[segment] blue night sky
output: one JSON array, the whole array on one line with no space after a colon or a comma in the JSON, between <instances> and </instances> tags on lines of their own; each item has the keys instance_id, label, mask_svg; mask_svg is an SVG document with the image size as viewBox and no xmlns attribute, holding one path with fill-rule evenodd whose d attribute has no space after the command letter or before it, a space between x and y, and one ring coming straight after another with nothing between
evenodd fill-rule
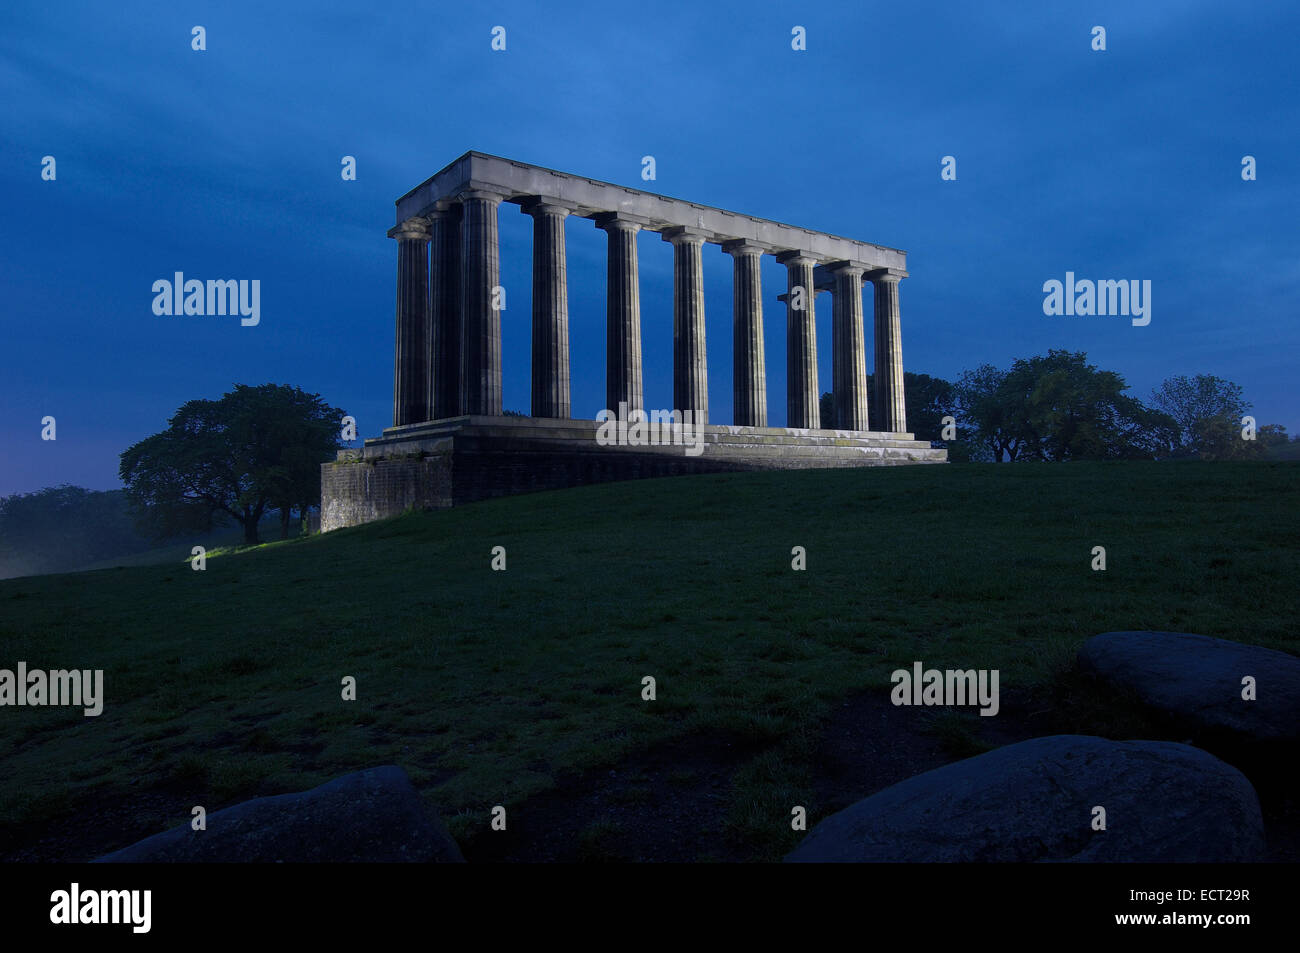
<instances>
[{"instance_id":1,"label":"blue night sky","mask_svg":"<svg viewBox=\"0 0 1300 953\"><path fill-rule=\"evenodd\" d=\"M187 399L219 396L237 383L296 384L353 414L364 437L391 424L396 243L387 238L395 199L470 149L907 250L911 276L901 284L904 366L953 380L965 369L1067 347L1124 376L1139 399L1172 374L1214 373L1242 384L1260 422L1300 429L1294 386L1300 282L1300 120L1293 63L1300 13L1295 3L648 3L72 3L11 0L0 9L0 146L3 327L0 374L0 495L66 482L102 489L117 487L118 453L153 432ZM591 417L604 406L604 234L584 219L567 222L574 416ZM528 410L531 220L512 205L501 206L505 407ZM671 407L671 247L651 232L639 236L646 407ZM1151 280L1152 323L1134 328L1127 317L1045 317L1042 283L1072 270L1080 277ZM180 270L188 277L261 280L261 324L242 328L237 317L155 317L151 284ZM731 259L711 244L704 249L711 419L731 421ZM763 258L769 422L785 423L785 269ZM817 300L822 390L830 388L829 298ZM57 417L58 441L40 440L42 416ZM940 181L942 156L956 156L958 180ZM1258 181L1241 180L1242 156L1258 158ZM657 181L641 181L641 156L656 157ZM507 51L490 50L493 26L507 27ZM192 26L207 28L207 51L191 51ZM807 28L807 51L791 51L792 26ZM341 180L342 156L357 157L357 181ZM1091 50L1092 26L1107 28L1107 51ZM44 155L56 157L57 180L41 180Z\"/></svg>"}]
</instances>

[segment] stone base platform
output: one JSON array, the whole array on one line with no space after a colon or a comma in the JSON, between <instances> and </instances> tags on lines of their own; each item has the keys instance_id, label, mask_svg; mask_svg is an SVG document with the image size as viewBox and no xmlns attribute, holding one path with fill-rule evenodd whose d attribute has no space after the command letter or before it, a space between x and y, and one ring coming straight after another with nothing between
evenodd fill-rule
<instances>
[{"instance_id":1,"label":"stone base platform","mask_svg":"<svg viewBox=\"0 0 1300 953\"><path fill-rule=\"evenodd\" d=\"M380 438L366 440L363 448L340 450L336 462L322 464L322 532L391 517L410 509L444 508L495 497L609 481L729 471L946 463L947 451L914 439L911 433L895 433L703 425L699 454L688 453L681 426L649 424L649 436L661 443L647 446L603 446L597 442L598 421L504 416L466 416L386 429Z\"/></svg>"}]
</instances>

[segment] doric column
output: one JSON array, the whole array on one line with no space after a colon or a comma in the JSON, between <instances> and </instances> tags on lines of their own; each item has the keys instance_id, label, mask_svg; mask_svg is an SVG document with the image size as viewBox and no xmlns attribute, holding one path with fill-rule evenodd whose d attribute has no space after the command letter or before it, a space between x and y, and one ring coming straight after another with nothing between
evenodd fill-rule
<instances>
[{"instance_id":1,"label":"doric column","mask_svg":"<svg viewBox=\"0 0 1300 953\"><path fill-rule=\"evenodd\" d=\"M678 226L660 233L663 240L671 242L674 248L673 337L674 384L673 393L674 409L692 413L693 424L706 424L708 420L708 404L704 290L702 270L702 247L707 233L701 230Z\"/></svg>"},{"instance_id":2,"label":"doric column","mask_svg":"<svg viewBox=\"0 0 1300 953\"><path fill-rule=\"evenodd\" d=\"M835 428L844 430L863 431L868 429L868 404L866 380L862 298L862 278L865 268L851 262L839 262L829 269L834 277L832 335L833 392L835 411Z\"/></svg>"},{"instance_id":3,"label":"doric column","mask_svg":"<svg viewBox=\"0 0 1300 953\"><path fill-rule=\"evenodd\" d=\"M451 204L431 214L430 269L430 293L432 317L430 400L432 419L441 419L462 414L461 319L460 285L461 281L461 261L460 206Z\"/></svg>"},{"instance_id":4,"label":"doric column","mask_svg":"<svg viewBox=\"0 0 1300 953\"><path fill-rule=\"evenodd\" d=\"M502 411L502 384L500 312L494 308L493 290L499 286L498 212L501 195L475 190L459 195L462 207L461 241L462 285L462 376L463 384L462 413L474 415L500 415Z\"/></svg>"},{"instance_id":5,"label":"doric column","mask_svg":"<svg viewBox=\"0 0 1300 953\"><path fill-rule=\"evenodd\" d=\"M525 202L522 210L533 217L532 346L531 414L535 417L569 418L571 414L570 391L570 363L567 300L566 250L564 221L570 209L541 199Z\"/></svg>"},{"instance_id":6,"label":"doric column","mask_svg":"<svg viewBox=\"0 0 1300 953\"><path fill-rule=\"evenodd\" d=\"M622 213L611 212L598 215L596 225L608 233L607 286L607 408L616 415L620 410L620 402L626 402L628 410L644 409L643 398L638 266L636 238L641 222Z\"/></svg>"},{"instance_id":7,"label":"doric column","mask_svg":"<svg viewBox=\"0 0 1300 953\"><path fill-rule=\"evenodd\" d=\"M874 349L875 356L874 401L878 430L895 433L907 432L901 339L898 281L907 274L895 269L879 269L868 273L867 278L873 282L875 291L875 326Z\"/></svg>"},{"instance_id":8,"label":"doric column","mask_svg":"<svg viewBox=\"0 0 1300 953\"><path fill-rule=\"evenodd\" d=\"M734 423L739 426L767 427L760 265L764 247L742 240L723 243L723 249L734 258L733 289L734 368L733 372L734 406Z\"/></svg>"},{"instance_id":9,"label":"doric column","mask_svg":"<svg viewBox=\"0 0 1300 953\"><path fill-rule=\"evenodd\" d=\"M815 293L813 268L816 260L796 251L779 254L776 259L787 266L788 286L786 298L787 316L787 426L793 428L821 428L818 384L816 332L814 307Z\"/></svg>"},{"instance_id":10,"label":"doric column","mask_svg":"<svg viewBox=\"0 0 1300 953\"><path fill-rule=\"evenodd\" d=\"M393 426L425 422L430 417L427 399L430 316L428 292L429 267L428 250L430 234L428 221L415 216L390 230L387 234L398 242Z\"/></svg>"}]
</instances>

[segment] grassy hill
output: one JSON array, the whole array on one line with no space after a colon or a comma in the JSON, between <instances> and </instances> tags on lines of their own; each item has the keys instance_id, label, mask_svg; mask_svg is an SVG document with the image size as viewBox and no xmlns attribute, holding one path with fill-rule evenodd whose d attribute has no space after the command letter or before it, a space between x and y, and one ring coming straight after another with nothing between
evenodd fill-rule
<instances>
[{"instance_id":1,"label":"grassy hill","mask_svg":"<svg viewBox=\"0 0 1300 953\"><path fill-rule=\"evenodd\" d=\"M0 579L128 566L185 562L196 544L211 549L243 544L243 529L229 520L217 524L211 531L160 540L145 534L136 524L134 514L123 490L99 491L66 485L0 498ZM258 529L262 540L280 539L281 527L278 512L263 519ZM299 535L300 521L294 520L290 526L290 536Z\"/></svg>"},{"instance_id":2,"label":"grassy hill","mask_svg":"<svg viewBox=\"0 0 1300 953\"><path fill-rule=\"evenodd\" d=\"M810 821L886 777L852 774L832 793L821 762L827 730L853 700L887 698L890 672L920 659L929 668L999 668L1004 693L1057 706L1079 642L1114 628L1201 632L1294 652L1300 556L1300 463L933 466L928 467L715 475L622 483L516 497L210 556L205 573L172 564L0 581L0 667L105 668L106 707L97 719L64 709L0 708L6 782L0 795L0 857L82 860L187 819L194 803L212 810L248 797L304 789L342 773L389 762L400 764L449 823L471 859L520 856L507 837L531 837L535 856L567 856L553 841L572 828L582 857L777 858L797 840L789 825L791 805L807 805ZM958 723L885 703L876 713L895 727L869 743L904 776L924 766L905 755L923 715L931 737L964 734ZM487 830L492 806L508 808L512 835ZM356 677L357 701L339 697L343 676ZM1106 547L1107 571L1092 572L1092 548ZM489 568L495 546L506 547L507 571ZM807 571L790 569L794 546L806 548ZM657 700L642 700L643 676L657 681Z\"/></svg>"},{"instance_id":3,"label":"grassy hill","mask_svg":"<svg viewBox=\"0 0 1300 953\"><path fill-rule=\"evenodd\" d=\"M76 567L71 571L78 572L125 567L186 563L191 557L193 545L201 545L210 552L217 549L231 550L242 545L244 534L242 527L236 526L217 527L212 532L181 541L166 542L148 549L104 559ZM265 541L278 540L280 536L280 521L278 515L261 520L259 527L260 538ZM300 532L300 522L296 519L290 523L290 538L296 538Z\"/></svg>"}]
</instances>

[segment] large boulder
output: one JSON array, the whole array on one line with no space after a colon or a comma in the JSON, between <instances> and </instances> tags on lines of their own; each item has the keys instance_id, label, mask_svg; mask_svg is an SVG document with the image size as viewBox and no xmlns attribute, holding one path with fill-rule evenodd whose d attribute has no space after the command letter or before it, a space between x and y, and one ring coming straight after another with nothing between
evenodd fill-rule
<instances>
[{"instance_id":1,"label":"large boulder","mask_svg":"<svg viewBox=\"0 0 1300 953\"><path fill-rule=\"evenodd\" d=\"M305 792L253 799L210 814L204 831L193 831L188 823L99 858L96 862L463 862L460 850L440 822L428 815L404 770L390 765L348 774Z\"/></svg>"},{"instance_id":2,"label":"large boulder","mask_svg":"<svg viewBox=\"0 0 1300 953\"><path fill-rule=\"evenodd\" d=\"M1251 743L1295 742L1300 735L1300 658L1283 652L1200 635L1153 631L1119 631L1094 636L1083 645L1078 654L1080 665L1113 685L1133 691L1145 703L1187 724L1190 733ZM1255 678L1256 699L1246 701L1242 696L1246 675Z\"/></svg>"},{"instance_id":3,"label":"large boulder","mask_svg":"<svg viewBox=\"0 0 1300 953\"><path fill-rule=\"evenodd\" d=\"M1240 772L1203 751L1177 743L1149 741L1117 742L1090 736L1064 735L1031 739L920 774L875 794L818 823L786 860L805 862L1222 862L1262 860L1264 852L1263 825L1256 791ZM1094 807L1105 808L1106 830L1092 830Z\"/></svg>"}]
</instances>

